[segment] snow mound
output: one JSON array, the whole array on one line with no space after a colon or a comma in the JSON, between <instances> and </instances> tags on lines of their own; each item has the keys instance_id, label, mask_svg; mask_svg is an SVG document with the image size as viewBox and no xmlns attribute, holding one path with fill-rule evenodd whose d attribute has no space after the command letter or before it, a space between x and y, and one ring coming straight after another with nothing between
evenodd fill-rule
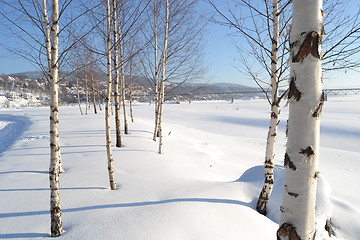
<instances>
[{"instance_id":1,"label":"snow mound","mask_svg":"<svg viewBox=\"0 0 360 240\"><path fill-rule=\"evenodd\" d=\"M330 200L331 190L330 186L324 177L325 176L320 175L318 181L316 204L316 223L319 227L316 235L316 240L321 240L330 239L327 232L325 229L326 220L330 219L332 216L333 206ZM279 223L280 219L280 211L279 211L282 199L282 193L284 174L284 167L279 165L275 165L274 170L274 187L267 206L267 217L277 223ZM262 189L263 179L264 166L256 166L251 168L244 172L244 173L238 181L244 181L252 184L254 189ZM257 199L253 200L257 202ZM334 240L334 237L330 238Z\"/></svg>"}]
</instances>

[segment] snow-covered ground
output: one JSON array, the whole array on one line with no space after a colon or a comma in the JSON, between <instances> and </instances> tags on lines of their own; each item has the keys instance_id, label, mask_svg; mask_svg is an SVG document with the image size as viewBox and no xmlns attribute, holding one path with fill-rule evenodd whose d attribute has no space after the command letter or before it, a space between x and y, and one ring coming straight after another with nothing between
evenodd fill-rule
<instances>
[{"instance_id":1,"label":"snow-covered ground","mask_svg":"<svg viewBox=\"0 0 360 240\"><path fill-rule=\"evenodd\" d=\"M124 148L114 149L115 168L118 190L112 192L108 187L103 112L81 116L77 107L61 107L60 112L60 129L62 159L65 172L61 176L61 198L64 233L59 239L185 240L275 239L280 206L283 168L282 163L286 140L285 135L286 107L282 112L278 138L275 174L276 179L274 191L270 201L268 218L254 211L256 200L262 186L265 144L268 126L269 106L264 99L229 102L197 102L189 104L165 104L165 123L164 154L157 155L157 143L152 141L153 119L153 106L142 104L135 105L135 122L130 124L130 134L123 137ZM25 109L0 109L0 239L48 239L50 226L48 177L49 153L48 127L49 123L49 108L29 108ZM322 123L320 166L322 176L319 181L318 202L318 219L322 219L331 207L327 198L329 194L333 207L332 219L337 239L360 239L360 196L357 187L360 170L360 96L350 96L334 97L330 96L324 107ZM326 239L322 224L316 239Z\"/></svg>"}]
</instances>

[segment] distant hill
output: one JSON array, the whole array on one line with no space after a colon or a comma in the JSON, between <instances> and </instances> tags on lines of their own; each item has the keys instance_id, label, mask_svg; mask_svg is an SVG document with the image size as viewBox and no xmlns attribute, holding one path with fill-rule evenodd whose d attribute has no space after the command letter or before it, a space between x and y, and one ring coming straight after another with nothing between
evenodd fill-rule
<instances>
[{"instance_id":1,"label":"distant hill","mask_svg":"<svg viewBox=\"0 0 360 240\"><path fill-rule=\"evenodd\" d=\"M206 100L227 100L243 98L263 97L263 95L258 88L251 87L239 84L229 83L186 83L182 84L174 83L166 83L166 100L169 101ZM49 88L48 83L45 79L44 73L40 71L30 71L32 72L27 72L12 74L2 75L3 79L0 85L4 92L18 91L19 92L41 92L46 95ZM77 102L77 82L74 74L69 74L66 72L62 72L59 77L66 76L66 81L61 81L60 96L64 102ZM136 95L138 100L142 101L146 101L153 98L154 93L152 89L151 82L148 78L139 76L134 76L133 81L134 89L136 89ZM97 80L99 78L98 87L101 91L105 91L106 87L106 74L98 72L100 73L95 73ZM84 80L80 79L79 84L80 94L81 100L85 99L87 89ZM11 76L11 82L5 80ZM128 82L130 78L126 77L126 81Z\"/></svg>"}]
</instances>

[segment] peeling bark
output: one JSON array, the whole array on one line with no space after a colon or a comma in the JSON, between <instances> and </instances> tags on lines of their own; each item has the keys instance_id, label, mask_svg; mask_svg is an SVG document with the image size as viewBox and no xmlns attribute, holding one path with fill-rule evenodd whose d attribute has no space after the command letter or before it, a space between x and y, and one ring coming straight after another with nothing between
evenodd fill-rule
<instances>
[{"instance_id":1,"label":"peeling bark","mask_svg":"<svg viewBox=\"0 0 360 240\"><path fill-rule=\"evenodd\" d=\"M305 39L302 43L296 55L292 58L292 62L299 62L304 60L309 54L314 57L318 59L320 59L319 45L321 44L321 39L319 33L315 31L310 31L312 32L307 33ZM294 46L292 47L296 47L297 43L292 45Z\"/></svg>"},{"instance_id":2,"label":"peeling bark","mask_svg":"<svg viewBox=\"0 0 360 240\"><path fill-rule=\"evenodd\" d=\"M316 105L314 113L311 115L315 118L319 119L321 116L322 110L325 100L325 94L323 90L321 97L319 101Z\"/></svg>"},{"instance_id":3,"label":"peeling bark","mask_svg":"<svg viewBox=\"0 0 360 240\"><path fill-rule=\"evenodd\" d=\"M297 77L293 76L290 81L289 88L288 99L291 99L292 97L297 101L299 101L301 98L302 93L300 92L296 86L296 78Z\"/></svg>"}]
</instances>

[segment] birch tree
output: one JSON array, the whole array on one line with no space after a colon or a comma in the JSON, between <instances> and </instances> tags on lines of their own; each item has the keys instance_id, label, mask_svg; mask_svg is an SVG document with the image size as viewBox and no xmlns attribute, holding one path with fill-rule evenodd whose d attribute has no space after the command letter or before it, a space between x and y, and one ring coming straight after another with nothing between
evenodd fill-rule
<instances>
[{"instance_id":1,"label":"birch tree","mask_svg":"<svg viewBox=\"0 0 360 240\"><path fill-rule=\"evenodd\" d=\"M118 32L119 30L117 19L118 21L118 11L117 0L113 0L113 29L114 47L114 51L113 49L114 55L113 59L114 67L114 92L115 112L115 116L116 138L116 147L121 147L122 145L121 141L120 122L120 106L119 85L119 55L118 57L119 50Z\"/></svg>"},{"instance_id":2,"label":"birch tree","mask_svg":"<svg viewBox=\"0 0 360 240\"><path fill-rule=\"evenodd\" d=\"M123 31L121 27L120 29L120 33L121 37L119 41L119 48L120 60L121 80L120 82L121 86L121 96L123 112L124 129L124 133L127 134L129 133L128 126L127 114L126 107L126 93L125 74L125 64L124 47L124 43L123 38L124 40Z\"/></svg>"},{"instance_id":3,"label":"birch tree","mask_svg":"<svg viewBox=\"0 0 360 240\"><path fill-rule=\"evenodd\" d=\"M323 14L322 9L322 0L294 0L292 10L292 21L290 37L291 57L290 70L291 68L290 87L288 96L289 106L288 138L284 163L285 169L285 173L282 203L280 210L281 212L281 218L277 235L277 239L304 239L309 240L314 239L316 233L315 214L316 191L317 181L319 174L318 170L319 150L320 124L320 117L324 100L324 95L321 84L321 51L322 37L324 33L322 18Z\"/></svg>"},{"instance_id":4,"label":"birch tree","mask_svg":"<svg viewBox=\"0 0 360 240\"><path fill-rule=\"evenodd\" d=\"M175 0L170 2L167 8L165 1L154 0L149 11L149 26L143 30L144 35L149 41L151 45L151 49L142 53L143 58L141 63L143 68L144 74L153 88L155 101L155 112L153 139L155 142L160 135L159 130L160 118L159 120L161 110L163 115L163 105L161 106L161 101L165 101L166 97L177 87L186 82L196 79L201 79L205 72L202 63L202 33L205 25L196 9L197 0L187 0L183 1ZM162 90L162 66L166 67L165 71L163 88L163 100L161 100ZM166 52L164 42L167 37ZM166 13L169 16L167 20ZM164 65L164 59L167 63ZM168 9L168 14L165 10Z\"/></svg>"},{"instance_id":5,"label":"birch tree","mask_svg":"<svg viewBox=\"0 0 360 240\"><path fill-rule=\"evenodd\" d=\"M50 165L49 169L50 189L51 192L50 197L51 228L51 236L54 237L60 236L62 233L62 220L61 216L62 214L60 204L60 190L59 175L60 171L59 160L59 142L58 133L59 115L58 117L59 109L58 97L59 91L58 60L58 47L59 27L58 23L59 17L58 13L59 11L58 0L52 0L52 13L51 17L52 21L51 28L51 75L50 73L51 81L50 108Z\"/></svg>"},{"instance_id":6,"label":"birch tree","mask_svg":"<svg viewBox=\"0 0 360 240\"><path fill-rule=\"evenodd\" d=\"M159 73L158 52L158 16L159 12L158 8L158 4L157 0L154 0L153 9L153 41L154 61L154 86L155 106L155 115L154 120L155 118L155 123L154 127L155 127L153 135L153 140L156 141L156 138L159 137L158 125L159 119Z\"/></svg>"},{"instance_id":7,"label":"birch tree","mask_svg":"<svg viewBox=\"0 0 360 240\"><path fill-rule=\"evenodd\" d=\"M279 19L278 0L272 0L272 17L271 21L272 25L271 46L271 70L270 68L271 76L271 111L269 127L266 146L264 168L264 184L261 192L258 198L257 206L256 208L259 213L266 215L266 207L273 188L274 179L274 175L273 168L274 170L275 152L275 146L278 128L279 121L280 108L279 85L278 63L279 37Z\"/></svg>"},{"instance_id":8,"label":"birch tree","mask_svg":"<svg viewBox=\"0 0 360 240\"><path fill-rule=\"evenodd\" d=\"M170 8L169 0L165 0L165 33L164 38L162 55L161 64L160 88L159 92L158 105L158 124L159 140L159 144L158 153L160 154L162 153L163 137L162 121L163 115L163 108L165 97L165 86L164 84L166 71L167 57L168 40L169 34L169 6Z\"/></svg>"},{"instance_id":9,"label":"birch tree","mask_svg":"<svg viewBox=\"0 0 360 240\"><path fill-rule=\"evenodd\" d=\"M105 107L105 116L106 138L107 161L108 165L108 171L110 186L111 190L117 190L116 182L114 174L113 159L111 144L110 118L110 105L112 90L112 78L111 55L111 50L112 52L111 45L111 9L110 0L106 0L106 22L107 32L106 47L107 69L107 93Z\"/></svg>"},{"instance_id":10,"label":"birch tree","mask_svg":"<svg viewBox=\"0 0 360 240\"><path fill-rule=\"evenodd\" d=\"M234 11L228 9L228 15L224 11L220 10L212 0L207 0L222 20L214 19L215 22L235 29L242 36L244 41L248 43L249 48L239 47L239 52L246 53L242 57L246 72L266 94L270 107L270 112L269 129L267 134L266 143L264 167L264 184L258 199L256 208L259 213L266 215L267 209L267 204L273 188L274 179L274 175L273 171L275 158L275 146L277 138L280 110L280 102L284 95L279 96L279 90L280 84L287 76L288 65L286 60L288 56L287 42L288 38L287 28L290 17L287 13L289 1L267 0L260 1L260 5L248 0L241 0L236 3L240 10L247 11L247 15L240 18ZM260 66L262 72L267 73L264 79L253 70L249 64L249 58L255 58L255 65ZM271 89L271 96L267 95L266 86Z\"/></svg>"}]
</instances>

